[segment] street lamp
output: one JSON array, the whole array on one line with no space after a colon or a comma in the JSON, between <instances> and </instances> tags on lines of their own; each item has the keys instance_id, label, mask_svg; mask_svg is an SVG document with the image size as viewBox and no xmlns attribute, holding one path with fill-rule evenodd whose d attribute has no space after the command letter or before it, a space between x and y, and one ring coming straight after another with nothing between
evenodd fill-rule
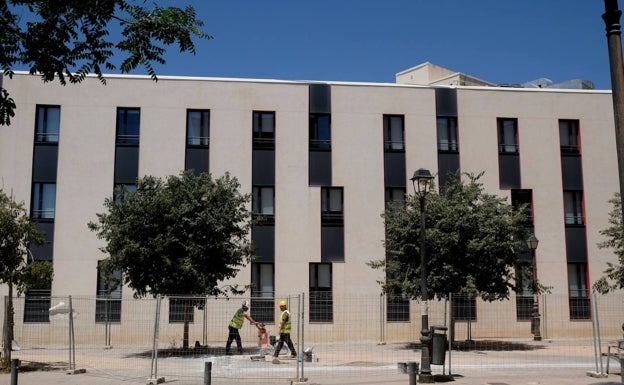
<instances>
[{"instance_id":1,"label":"street lamp","mask_svg":"<svg viewBox=\"0 0 624 385\"><path fill-rule=\"evenodd\" d=\"M540 325L539 302L539 294L537 288L537 269L535 253L539 242L538 238L532 233L527 240L527 245L530 250L532 255L533 273L533 291L534 297L532 314L531 325L531 332L534 336L534 341L541 341Z\"/></svg>"},{"instance_id":2,"label":"street lamp","mask_svg":"<svg viewBox=\"0 0 624 385\"><path fill-rule=\"evenodd\" d=\"M420 341L421 341L421 367L419 379L421 383L433 383L434 379L431 373L431 364L430 347L431 339L428 324L428 309L427 298L428 300L427 288L425 227L425 197L431 185L433 178L429 170L421 168L415 171L411 180L416 194L418 195L420 203L420 259L421 275L420 279L421 287L421 309L422 325Z\"/></svg>"}]
</instances>

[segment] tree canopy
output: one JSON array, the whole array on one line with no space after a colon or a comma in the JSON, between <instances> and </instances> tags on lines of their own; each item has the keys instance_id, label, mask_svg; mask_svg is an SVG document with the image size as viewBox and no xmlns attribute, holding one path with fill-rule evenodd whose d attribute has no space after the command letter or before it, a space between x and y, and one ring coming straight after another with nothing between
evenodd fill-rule
<instances>
[{"instance_id":1,"label":"tree canopy","mask_svg":"<svg viewBox=\"0 0 624 385\"><path fill-rule=\"evenodd\" d=\"M237 180L228 174L214 180L207 172L196 176L192 171L186 171L177 176L170 176L165 179L148 176L138 179L136 192L127 192L120 198L107 198L103 204L108 212L97 214L97 221L88 223L89 228L97 233L98 238L105 240L107 244L100 250L110 256L101 267L112 276L113 272L122 271L122 281L135 291L135 296L140 297L148 295L218 295L237 288L222 288L218 286L223 280L234 277L240 268L251 259L252 249L248 236L251 223L251 214L246 207L250 197L239 192L240 185Z\"/></svg>"},{"instance_id":2,"label":"tree canopy","mask_svg":"<svg viewBox=\"0 0 624 385\"><path fill-rule=\"evenodd\" d=\"M11 77L15 67L27 67L31 74L39 74L45 83L57 79L62 84L79 83L90 73L96 74L101 82L105 83L103 72L118 70L127 74L141 65L154 80L158 79L152 63L164 64L165 46L176 45L181 52L195 53L194 38L208 39L212 38L202 31L203 22L197 19L195 10L191 5L184 8L172 7L162 7L154 3L138 0L0 0L0 66L5 76ZM10 119L14 116L16 105L6 89L2 88L0 82L0 124L10 124ZM120 29L120 35L113 37L109 31Z\"/></svg>"},{"instance_id":3,"label":"tree canopy","mask_svg":"<svg viewBox=\"0 0 624 385\"><path fill-rule=\"evenodd\" d=\"M13 338L14 319L13 296L13 288L17 289L18 295L32 289L49 289L52 281L52 263L45 261L32 261L28 264L29 246L43 244L45 235L36 229L36 224L29 216L23 204L15 201L12 197L7 195L4 191L0 190L0 283L7 284L8 288L7 319L7 332L4 336L4 345L3 364L7 365L11 358L11 342Z\"/></svg>"},{"instance_id":4,"label":"tree canopy","mask_svg":"<svg viewBox=\"0 0 624 385\"><path fill-rule=\"evenodd\" d=\"M609 214L609 227L600 231L600 234L606 237L606 240L598 244L598 247L602 249L613 249L614 253L618 259L618 263L607 262L607 267L603 274L606 274L594 283L593 288L598 292L604 294L610 291L624 288L624 229L622 221L622 206L620 197L620 193L615 193L614 197L608 201L614 206Z\"/></svg>"},{"instance_id":5,"label":"tree canopy","mask_svg":"<svg viewBox=\"0 0 624 385\"><path fill-rule=\"evenodd\" d=\"M468 183L462 182L460 174L449 174L446 185L437 192L432 191L426 195L425 227L426 251L426 265L428 298L446 298L449 293L475 294L488 301L507 298L512 290L516 290L514 282L516 267L521 267L524 271L530 262L518 260L518 254L526 248L527 231L525 227L526 217L523 211L515 209L501 197L486 193L479 179L482 175L465 174ZM420 200L414 195L408 197L404 205L394 205L382 214L386 227L386 259L369 263L374 268L386 269L386 280L381 283L385 292L411 298L420 298Z\"/></svg>"}]
</instances>

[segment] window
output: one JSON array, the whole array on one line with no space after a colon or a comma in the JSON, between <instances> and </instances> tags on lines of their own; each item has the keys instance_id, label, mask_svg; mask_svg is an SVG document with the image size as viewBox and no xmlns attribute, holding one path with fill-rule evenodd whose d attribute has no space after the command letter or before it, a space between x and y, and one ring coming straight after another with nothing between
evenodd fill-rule
<instances>
[{"instance_id":1,"label":"window","mask_svg":"<svg viewBox=\"0 0 624 385\"><path fill-rule=\"evenodd\" d=\"M194 310L195 306L203 304L203 299L199 300L195 298L182 297L169 297L169 323L182 323L186 321L190 322L194 322Z\"/></svg>"},{"instance_id":2,"label":"window","mask_svg":"<svg viewBox=\"0 0 624 385\"><path fill-rule=\"evenodd\" d=\"M521 190L511 189L511 199L512 207L517 210L524 206L525 208L526 221L525 226L533 227L533 217L532 194L532 190Z\"/></svg>"},{"instance_id":3,"label":"window","mask_svg":"<svg viewBox=\"0 0 624 385\"><path fill-rule=\"evenodd\" d=\"M187 145L190 146L206 147L209 145L210 125L210 110L187 110Z\"/></svg>"},{"instance_id":4,"label":"window","mask_svg":"<svg viewBox=\"0 0 624 385\"><path fill-rule=\"evenodd\" d=\"M253 111L253 147L256 149L262 148L263 149L273 149L275 144L275 112L271 112Z\"/></svg>"},{"instance_id":5,"label":"window","mask_svg":"<svg viewBox=\"0 0 624 385\"><path fill-rule=\"evenodd\" d=\"M441 152L458 152L457 129L457 117L437 117L437 129L438 151Z\"/></svg>"},{"instance_id":6,"label":"window","mask_svg":"<svg viewBox=\"0 0 624 385\"><path fill-rule=\"evenodd\" d=\"M309 114L309 145L310 149L321 150L331 150L331 119L330 114Z\"/></svg>"},{"instance_id":7,"label":"window","mask_svg":"<svg viewBox=\"0 0 624 385\"><path fill-rule=\"evenodd\" d=\"M274 215L274 186L254 186L252 190L252 210L253 214L260 215Z\"/></svg>"},{"instance_id":8,"label":"window","mask_svg":"<svg viewBox=\"0 0 624 385\"><path fill-rule=\"evenodd\" d=\"M310 284L309 293L309 318L310 322L333 322L333 306L332 283L332 265L328 263L311 263L309 280Z\"/></svg>"},{"instance_id":9,"label":"window","mask_svg":"<svg viewBox=\"0 0 624 385\"><path fill-rule=\"evenodd\" d=\"M114 188L113 198L116 203L122 203L128 196L128 194L135 192L137 188L136 184L116 184Z\"/></svg>"},{"instance_id":10,"label":"window","mask_svg":"<svg viewBox=\"0 0 624 385\"><path fill-rule=\"evenodd\" d=\"M56 183L33 183L32 204L31 217L37 219L54 219L55 217Z\"/></svg>"},{"instance_id":11,"label":"window","mask_svg":"<svg viewBox=\"0 0 624 385\"><path fill-rule=\"evenodd\" d=\"M476 298L465 297L461 297L453 297L453 313L455 321L476 321Z\"/></svg>"},{"instance_id":12,"label":"window","mask_svg":"<svg viewBox=\"0 0 624 385\"><path fill-rule=\"evenodd\" d=\"M565 221L565 225L584 225L583 208L583 196L582 191L564 191L564 199Z\"/></svg>"},{"instance_id":13,"label":"window","mask_svg":"<svg viewBox=\"0 0 624 385\"><path fill-rule=\"evenodd\" d=\"M343 189L340 187L323 187L321 190L321 218L323 223L338 222L342 223L343 217Z\"/></svg>"},{"instance_id":14,"label":"window","mask_svg":"<svg viewBox=\"0 0 624 385\"><path fill-rule=\"evenodd\" d=\"M101 267L101 261L98 262L97 275L97 293L95 321L98 322L113 322L117 323L121 322L122 286L121 280L122 276L121 271L116 271L107 279L104 272Z\"/></svg>"},{"instance_id":15,"label":"window","mask_svg":"<svg viewBox=\"0 0 624 385\"><path fill-rule=\"evenodd\" d=\"M38 143L58 143L59 139L60 117L60 106L38 105L36 111L35 142Z\"/></svg>"},{"instance_id":16,"label":"window","mask_svg":"<svg viewBox=\"0 0 624 385\"><path fill-rule=\"evenodd\" d=\"M560 143L561 153L574 154L580 154L579 126L579 120L560 120L559 123Z\"/></svg>"},{"instance_id":17,"label":"window","mask_svg":"<svg viewBox=\"0 0 624 385\"><path fill-rule=\"evenodd\" d=\"M274 323L274 311L275 307L274 300L274 263L252 263L251 270L251 314L252 318L259 322Z\"/></svg>"},{"instance_id":18,"label":"window","mask_svg":"<svg viewBox=\"0 0 624 385\"><path fill-rule=\"evenodd\" d=\"M516 272L516 284L517 288L516 301L516 317L518 321L527 321L532 319L533 312L534 296L530 284L533 279L533 269L528 269L524 270L517 267Z\"/></svg>"},{"instance_id":19,"label":"window","mask_svg":"<svg viewBox=\"0 0 624 385\"><path fill-rule=\"evenodd\" d=\"M117 108L117 120L116 143L119 145L138 145L140 136L140 109L136 108Z\"/></svg>"},{"instance_id":20,"label":"window","mask_svg":"<svg viewBox=\"0 0 624 385\"><path fill-rule=\"evenodd\" d=\"M406 188L387 187L385 190L385 205L386 209L390 209L392 204L397 204L403 206L405 205Z\"/></svg>"},{"instance_id":21,"label":"window","mask_svg":"<svg viewBox=\"0 0 624 385\"><path fill-rule=\"evenodd\" d=\"M45 323L49 322L49 310L51 306L51 290L30 290L25 294L24 309L24 323Z\"/></svg>"},{"instance_id":22,"label":"window","mask_svg":"<svg viewBox=\"0 0 624 385\"><path fill-rule=\"evenodd\" d=\"M586 263L568 263L569 305L570 320L576 320L591 319L590 300L587 288L587 268Z\"/></svg>"},{"instance_id":23,"label":"window","mask_svg":"<svg viewBox=\"0 0 624 385\"><path fill-rule=\"evenodd\" d=\"M389 151L405 151L404 136L404 115L384 115L383 118L384 140L384 150Z\"/></svg>"},{"instance_id":24,"label":"window","mask_svg":"<svg viewBox=\"0 0 624 385\"><path fill-rule=\"evenodd\" d=\"M410 301L400 296L387 296L387 321L410 321Z\"/></svg>"},{"instance_id":25,"label":"window","mask_svg":"<svg viewBox=\"0 0 624 385\"><path fill-rule=\"evenodd\" d=\"M517 137L517 119L509 118L497 118L498 129L498 133L499 153L518 153L519 149Z\"/></svg>"}]
</instances>

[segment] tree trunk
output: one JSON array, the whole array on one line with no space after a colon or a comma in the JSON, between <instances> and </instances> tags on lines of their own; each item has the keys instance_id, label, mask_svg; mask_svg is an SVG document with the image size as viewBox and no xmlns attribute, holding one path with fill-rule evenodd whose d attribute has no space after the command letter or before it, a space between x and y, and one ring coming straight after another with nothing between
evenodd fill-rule
<instances>
[{"instance_id":1,"label":"tree trunk","mask_svg":"<svg viewBox=\"0 0 624 385\"><path fill-rule=\"evenodd\" d=\"M12 342L14 339L14 318L13 295L13 286L12 281L8 281L8 297L6 305L6 324L7 328L4 340L3 359L3 367L8 368L11 361Z\"/></svg>"},{"instance_id":2,"label":"tree trunk","mask_svg":"<svg viewBox=\"0 0 624 385\"><path fill-rule=\"evenodd\" d=\"M189 304L190 300L185 300L183 309L184 315L184 320L183 341L183 349L188 349L189 347L189 317L189 306L192 310L193 308L194 307L190 307Z\"/></svg>"}]
</instances>

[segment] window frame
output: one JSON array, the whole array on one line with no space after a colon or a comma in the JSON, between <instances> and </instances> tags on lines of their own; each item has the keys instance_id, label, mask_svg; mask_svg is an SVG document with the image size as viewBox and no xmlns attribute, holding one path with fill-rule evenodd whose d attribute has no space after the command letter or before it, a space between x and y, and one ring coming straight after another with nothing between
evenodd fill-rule
<instances>
[{"instance_id":1,"label":"window frame","mask_svg":"<svg viewBox=\"0 0 624 385\"><path fill-rule=\"evenodd\" d=\"M275 320L275 263L252 262L251 267L251 317L258 322L273 323ZM264 268L270 268L270 278L266 277ZM268 286L272 289L270 291L258 290L258 288L264 288ZM267 279L271 281L267 286L265 282Z\"/></svg>"},{"instance_id":2,"label":"window frame","mask_svg":"<svg viewBox=\"0 0 624 385\"><path fill-rule=\"evenodd\" d=\"M32 185L31 214L31 218L41 221L54 221L55 217L56 193L56 183L52 182L33 182ZM54 187L51 207L43 207L49 198L50 190L46 192L46 187Z\"/></svg>"},{"instance_id":3,"label":"window frame","mask_svg":"<svg viewBox=\"0 0 624 385\"><path fill-rule=\"evenodd\" d=\"M275 111L253 111L252 116L252 133L253 149L265 149L267 150L275 148L276 115ZM265 121L265 117L270 119Z\"/></svg>"},{"instance_id":4,"label":"window frame","mask_svg":"<svg viewBox=\"0 0 624 385\"><path fill-rule=\"evenodd\" d=\"M578 155L581 153L581 148L580 127L579 120L571 119L559 119L559 130L560 146L561 154Z\"/></svg>"},{"instance_id":5,"label":"window frame","mask_svg":"<svg viewBox=\"0 0 624 385\"><path fill-rule=\"evenodd\" d=\"M331 151L331 114L327 113L309 113L309 146L310 150L321 151Z\"/></svg>"},{"instance_id":6,"label":"window frame","mask_svg":"<svg viewBox=\"0 0 624 385\"><path fill-rule=\"evenodd\" d=\"M121 283L122 275L121 271L114 272L112 278L119 281L114 287L109 287L110 282L106 282L101 266L102 261L98 261L96 284L96 298L95 321L97 323L121 323L122 295L122 285Z\"/></svg>"},{"instance_id":7,"label":"window frame","mask_svg":"<svg viewBox=\"0 0 624 385\"><path fill-rule=\"evenodd\" d=\"M58 144L60 132L61 110L61 105L53 105L39 104L36 106L35 127L35 144ZM49 119L50 111L53 110L58 110L58 112L55 130L54 131L54 126L51 134L49 129L52 123Z\"/></svg>"},{"instance_id":8,"label":"window frame","mask_svg":"<svg viewBox=\"0 0 624 385\"><path fill-rule=\"evenodd\" d=\"M443 153L459 153L458 135L457 117L438 116L436 119L437 142L438 152ZM445 122L445 124L441 124L441 122Z\"/></svg>"},{"instance_id":9,"label":"window frame","mask_svg":"<svg viewBox=\"0 0 624 385\"><path fill-rule=\"evenodd\" d=\"M273 217L275 214L275 187L266 185L256 185L252 187L252 213L254 216L269 217ZM270 208L267 206L265 207L264 203L267 199L267 195L270 195L270 202L271 200L270 211L272 212L264 212L265 209ZM269 192L265 190L271 190Z\"/></svg>"},{"instance_id":10,"label":"window frame","mask_svg":"<svg viewBox=\"0 0 624 385\"><path fill-rule=\"evenodd\" d=\"M499 154L519 154L518 124L518 118L497 118L498 146ZM513 125L511 127L506 125L506 123L510 123ZM512 140L512 142L508 142L508 140ZM508 132L509 129L513 132Z\"/></svg>"},{"instance_id":11,"label":"window frame","mask_svg":"<svg viewBox=\"0 0 624 385\"><path fill-rule=\"evenodd\" d=\"M140 127L141 109L137 107L117 107L116 130L116 145L121 146L139 146L140 142ZM136 112L137 116L136 129L130 126L134 122L129 122L130 112Z\"/></svg>"},{"instance_id":12,"label":"window frame","mask_svg":"<svg viewBox=\"0 0 624 385\"><path fill-rule=\"evenodd\" d=\"M333 265L330 263L309 263L309 322L314 323L333 322ZM327 268L329 276L323 278L321 283L320 274L320 268ZM327 285L323 285L322 282L327 282Z\"/></svg>"},{"instance_id":13,"label":"window frame","mask_svg":"<svg viewBox=\"0 0 624 385\"><path fill-rule=\"evenodd\" d=\"M584 195L582 190L564 190L563 194L564 206L564 223L566 227L583 226L585 225L584 202Z\"/></svg>"},{"instance_id":14,"label":"window frame","mask_svg":"<svg viewBox=\"0 0 624 385\"><path fill-rule=\"evenodd\" d=\"M210 139L210 122L211 116L210 109L187 109L186 120L186 147L203 148L209 147ZM197 117L193 117L194 114L199 114L199 136L195 135L190 135L192 130L194 132L196 127L192 124Z\"/></svg>"},{"instance_id":15,"label":"window frame","mask_svg":"<svg viewBox=\"0 0 624 385\"><path fill-rule=\"evenodd\" d=\"M392 114L383 114L384 152L405 152L405 120L404 115ZM398 121L399 126L400 138L394 138L398 135L395 125Z\"/></svg>"}]
</instances>

